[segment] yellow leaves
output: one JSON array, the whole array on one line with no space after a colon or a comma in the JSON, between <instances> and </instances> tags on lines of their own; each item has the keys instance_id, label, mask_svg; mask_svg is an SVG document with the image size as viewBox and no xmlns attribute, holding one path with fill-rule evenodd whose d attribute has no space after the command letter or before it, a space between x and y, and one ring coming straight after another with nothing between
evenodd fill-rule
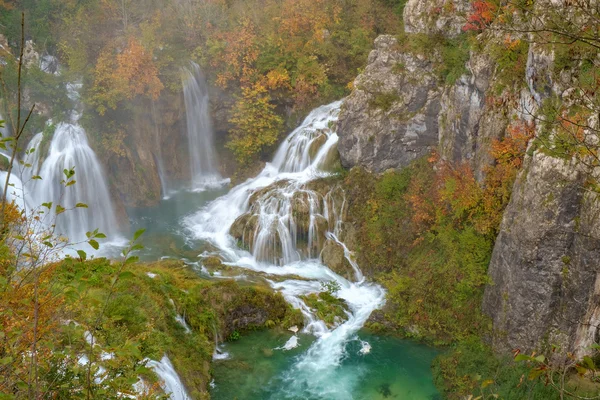
<instances>
[{"instance_id":1,"label":"yellow leaves","mask_svg":"<svg viewBox=\"0 0 600 400\"><path fill-rule=\"evenodd\" d=\"M269 71L266 75L264 79L264 84L268 89L272 90L281 89L279 88L287 89L291 89L290 82L290 77L286 69L278 69L276 70Z\"/></svg>"},{"instance_id":2,"label":"yellow leaves","mask_svg":"<svg viewBox=\"0 0 600 400\"><path fill-rule=\"evenodd\" d=\"M164 87L158 76L158 70L153 61L151 52L147 51L137 39L131 37L128 41L128 46L120 53L114 56L114 46L110 45L104 48L97 60L95 71L95 79L91 98L101 116L109 108L115 109L118 102L127 99L131 99L138 95L146 95L156 100Z\"/></svg>"},{"instance_id":3,"label":"yellow leaves","mask_svg":"<svg viewBox=\"0 0 600 400\"><path fill-rule=\"evenodd\" d=\"M239 162L244 164L256 157L263 149L275 143L283 124L282 118L277 115L274 110L275 106L271 104L271 98L266 89L262 84L258 83L251 86L242 87L242 95L235 104L230 121L235 126L231 131L232 138L226 146L233 150Z\"/></svg>"}]
</instances>

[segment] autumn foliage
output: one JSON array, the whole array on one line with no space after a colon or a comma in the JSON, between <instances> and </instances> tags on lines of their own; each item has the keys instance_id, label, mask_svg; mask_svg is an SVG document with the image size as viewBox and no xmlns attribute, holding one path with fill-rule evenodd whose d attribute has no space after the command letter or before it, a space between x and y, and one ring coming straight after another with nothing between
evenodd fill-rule
<instances>
[{"instance_id":1,"label":"autumn foliage","mask_svg":"<svg viewBox=\"0 0 600 400\"><path fill-rule=\"evenodd\" d=\"M490 0L477 0L472 2L473 13L470 14L467 19L467 23L463 27L463 31L481 31L488 27L495 19L495 14L498 9L498 6Z\"/></svg>"},{"instance_id":2,"label":"autumn foliage","mask_svg":"<svg viewBox=\"0 0 600 400\"><path fill-rule=\"evenodd\" d=\"M119 101L133 98L139 95L146 95L156 100L164 86L158 76L158 70L153 61L152 52L146 50L138 40L130 37L124 50L119 53L115 54L115 48L112 44L105 48L100 55L95 70L95 80L93 89L92 100L101 116L109 108L115 109Z\"/></svg>"},{"instance_id":3,"label":"autumn foliage","mask_svg":"<svg viewBox=\"0 0 600 400\"><path fill-rule=\"evenodd\" d=\"M259 83L249 87L242 88L242 95L235 104L230 121L234 126L232 132L232 137L227 145L235 154L238 160L242 163L255 157L263 148L274 145L277 140L283 124L283 120L274 111L274 106L270 101L270 97L265 87Z\"/></svg>"}]
</instances>

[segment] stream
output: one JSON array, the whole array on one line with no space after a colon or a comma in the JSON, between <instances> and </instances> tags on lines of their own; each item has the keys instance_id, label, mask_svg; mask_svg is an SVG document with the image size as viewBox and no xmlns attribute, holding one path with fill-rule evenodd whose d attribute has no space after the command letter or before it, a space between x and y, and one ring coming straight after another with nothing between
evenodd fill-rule
<instances>
[{"instance_id":1,"label":"stream","mask_svg":"<svg viewBox=\"0 0 600 400\"><path fill-rule=\"evenodd\" d=\"M408 341L371 335L361 329L373 311L384 305L385 290L364 278L351 253L340 240L346 204L345 194L337 185L323 189L314 189L314 183L331 175L331 160L335 158L337 135L332 129L339 113L340 101L316 109L283 142L273 159L260 174L230 189L224 186L174 192L154 208L130 211L132 230L146 228L144 259L178 258L202 271L203 255L218 255L225 264L246 270L266 273L268 283L304 314L305 325L297 332L257 332L221 346L230 357L216 357L214 365L213 399L433 399L439 396L432 382L430 366L436 350ZM333 295L345 302L347 318L329 327L303 300L304 296L325 291L328 284L333 284ZM342 276L321 263L320 254L325 245L341 246L352 270Z\"/></svg>"}]
</instances>

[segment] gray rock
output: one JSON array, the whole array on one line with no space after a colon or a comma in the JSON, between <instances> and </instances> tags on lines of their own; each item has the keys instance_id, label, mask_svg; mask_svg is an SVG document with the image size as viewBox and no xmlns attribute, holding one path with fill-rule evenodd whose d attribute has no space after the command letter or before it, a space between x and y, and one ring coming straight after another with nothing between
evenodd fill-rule
<instances>
[{"instance_id":1,"label":"gray rock","mask_svg":"<svg viewBox=\"0 0 600 400\"><path fill-rule=\"evenodd\" d=\"M345 259L344 251L341 245L330 239L328 239L323 247L321 254L321 258L324 264L337 274L342 276L351 281L355 281L355 275L354 270L346 258Z\"/></svg>"},{"instance_id":2,"label":"gray rock","mask_svg":"<svg viewBox=\"0 0 600 400\"><path fill-rule=\"evenodd\" d=\"M454 37L460 34L466 22L466 15L471 9L471 3L467 0L430 0L426 1L420 0L408 0L405 6L403 14L404 25L406 33L442 34L450 37Z\"/></svg>"},{"instance_id":3,"label":"gray rock","mask_svg":"<svg viewBox=\"0 0 600 400\"><path fill-rule=\"evenodd\" d=\"M354 83L355 91L344 101L337 128L337 132L340 138L338 146L342 165L347 168L360 165L371 171L381 172L391 168L399 168L408 165L411 161L428 153L438 144L438 115L440 111L440 100L441 90L431 62L411 54L401 52L394 36L384 35L375 39L375 49L370 53L367 67Z\"/></svg>"},{"instance_id":4,"label":"gray rock","mask_svg":"<svg viewBox=\"0 0 600 400\"><path fill-rule=\"evenodd\" d=\"M599 207L596 195L591 195L583 187L586 176L575 163L551 157L538 152L528 160L515 185L511 200L505 212L490 264L489 273L492 283L485 290L483 305L484 312L492 318L494 327L493 344L496 350L504 352L517 348L523 351L548 350L549 345L558 345L562 351L573 351L582 355L593 339L597 339L597 324L600 314L597 300L600 290L595 290L599 267L597 261L600 254L600 238L598 225Z\"/></svg>"}]
</instances>

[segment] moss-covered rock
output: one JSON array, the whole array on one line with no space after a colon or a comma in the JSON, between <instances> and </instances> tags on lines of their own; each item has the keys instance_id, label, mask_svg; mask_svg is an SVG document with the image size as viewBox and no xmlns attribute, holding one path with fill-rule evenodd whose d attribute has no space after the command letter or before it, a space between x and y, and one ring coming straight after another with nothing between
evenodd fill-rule
<instances>
[{"instance_id":1,"label":"moss-covered rock","mask_svg":"<svg viewBox=\"0 0 600 400\"><path fill-rule=\"evenodd\" d=\"M348 306L344 300L335 297L327 292L322 292L318 294L313 293L302 297L307 306L311 308L316 314L319 319L324 321L328 327L333 328L344 322L348 317L347 310Z\"/></svg>"},{"instance_id":2,"label":"moss-covered rock","mask_svg":"<svg viewBox=\"0 0 600 400\"><path fill-rule=\"evenodd\" d=\"M168 355L191 397L197 399L209 399L208 386L211 379L210 366L214 349L215 338L227 338L234 332L242 333L247 330L302 325L302 314L285 302L283 296L266 286L241 285L232 280L206 280L180 261L168 260L154 263L126 265L120 273L121 264L100 259L81 263L71 259L57 265L56 275L62 291L73 293L65 298L70 312L69 319L77 322L80 338L73 344L72 331L74 326L69 325L70 339L65 342L73 346L81 346L83 354L86 344L82 334L84 330L94 330L95 339L102 349L117 349L125 343L136 348L134 355L141 361L146 358L160 360L164 354ZM106 303L100 327L92 327L97 315ZM177 320L176 316L183 316L191 332L187 331ZM205 261L212 265L222 264L217 257L208 257ZM150 384L157 379L148 373L144 377ZM110 290L114 276L119 276L111 295ZM87 289L83 291L77 289L83 283ZM119 368L131 368L123 364L119 364ZM116 364L119 356L110 362Z\"/></svg>"}]
</instances>

